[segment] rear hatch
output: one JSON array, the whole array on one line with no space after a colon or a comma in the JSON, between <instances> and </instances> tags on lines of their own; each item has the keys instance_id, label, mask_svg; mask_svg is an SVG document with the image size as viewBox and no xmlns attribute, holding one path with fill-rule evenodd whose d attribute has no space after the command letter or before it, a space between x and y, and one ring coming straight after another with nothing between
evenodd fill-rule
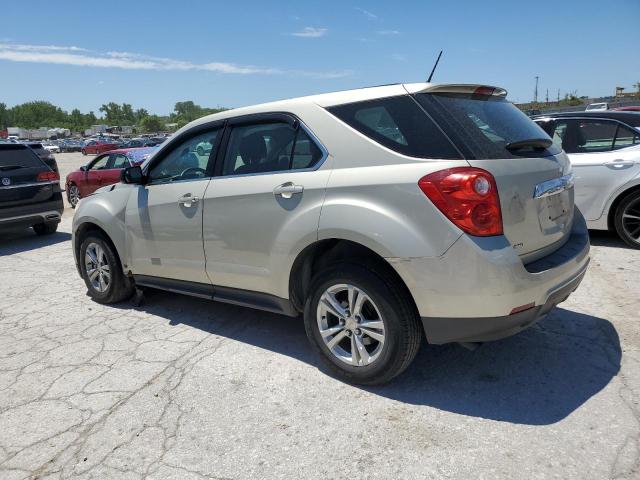
<instances>
[{"instance_id":1,"label":"rear hatch","mask_svg":"<svg viewBox=\"0 0 640 480\"><path fill-rule=\"evenodd\" d=\"M20 144L0 144L0 209L19 205L35 203L51 200L54 193L60 191L57 176L28 146Z\"/></svg>"},{"instance_id":2,"label":"rear hatch","mask_svg":"<svg viewBox=\"0 0 640 480\"><path fill-rule=\"evenodd\" d=\"M410 92L455 144L471 166L484 169L492 174L496 181L500 200L504 234L526 264L548 254L563 245L570 233L573 221L574 207L574 194L570 163L566 155L552 143L548 135L522 112L505 99L506 91L498 88L472 85L438 85Z\"/></svg>"}]
</instances>

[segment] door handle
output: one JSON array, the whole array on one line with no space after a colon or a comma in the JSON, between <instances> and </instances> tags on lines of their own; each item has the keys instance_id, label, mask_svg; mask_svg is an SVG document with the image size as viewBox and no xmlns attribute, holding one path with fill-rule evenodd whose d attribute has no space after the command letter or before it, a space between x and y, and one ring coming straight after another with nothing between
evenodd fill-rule
<instances>
[{"instance_id":1,"label":"door handle","mask_svg":"<svg viewBox=\"0 0 640 480\"><path fill-rule=\"evenodd\" d=\"M180 205L184 205L185 207L189 208L197 204L199 200L200 199L196 196L192 196L192 194L188 193L179 198L178 202Z\"/></svg>"},{"instance_id":2,"label":"door handle","mask_svg":"<svg viewBox=\"0 0 640 480\"><path fill-rule=\"evenodd\" d=\"M292 182L287 182L274 188L273 192L275 196L280 196L283 198L287 199L291 198L294 194L299 194L303 192L304 188L302 185L297 185Z\"/></svg>"},{"instance_id":3,"label":"door handle","mask_svg":"<svg viewBox=\"0 0 640 480\"><path fill-rule=\"evenodd\" d=\"M605 166L612 169L621 169L635 165L636 161L630 160L617 159L612 161L606 162L604 164Z\"/></svg>"}]
</instances>

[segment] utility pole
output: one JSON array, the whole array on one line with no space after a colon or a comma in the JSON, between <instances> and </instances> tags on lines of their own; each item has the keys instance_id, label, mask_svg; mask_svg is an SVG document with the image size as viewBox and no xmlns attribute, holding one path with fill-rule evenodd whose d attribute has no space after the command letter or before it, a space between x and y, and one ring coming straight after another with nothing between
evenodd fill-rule
<instances>
[{"instance_id":1,"label":"utility pole","mask_svg":"<svg viewBox=\"0 0 640 480\"><path fill-rule=\"evenodd\" d=\"M539 76L535 76L535 82L534 99L534 103L537 103L538 101L538 86Z\"/></svg>"},{"instance_id":2,"label":"utility pole","mask_svg":"<svg viewBox=\"0 0 640 480\"><path fill-rule=\"evenodd\" d=\"M560 100L560 89L558 89L557 94L557 101L559 104Z\"/></svg>"},{"instance_id":3,"label":"utility pole","mask_svg":"<svg viewBox=\"0 0 640 480\"><path fill-rule=\"evenodd\" d=\"M547 87L546 92L546 102L548 105L549 101L549 91Z\"/></svg>"}]
</instances>

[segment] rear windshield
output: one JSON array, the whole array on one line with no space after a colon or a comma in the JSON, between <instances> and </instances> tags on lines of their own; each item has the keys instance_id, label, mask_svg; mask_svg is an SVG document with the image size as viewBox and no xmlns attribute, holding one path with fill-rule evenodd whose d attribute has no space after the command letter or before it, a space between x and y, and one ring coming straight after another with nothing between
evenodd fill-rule
<instances>
[{"instance_id":1,"label":"rear windshield","mask_svg":"<svg viewBox=\"0 0 640 480\"><path fill-rule=\"evenodd\" d=\"M402 154L415 157L439 159L458 159L462 158L460 154L442 132L411 97L407 95L341 105L328 108L330 112L352 127L376 142L390 149Z\"/></svg>"},{"instance_id":2,"label":"rear windshield","mask_svg":"<svg viewBox=\"0 0 640 480\"><path fill-rule=\"evenodd\" d=\"M23 145L15 145L10 144L6 145L0 145L0 171L5 171L17 168L23 168L42 167L44 166L41 160L27 147Z\"/></svg>"},{"instance_id":3,"label":"rear windshield","mask_svg":"<svg viewBox=\"0 0 640 480\"><path fill-rule=\"evenodd\" d=\"M501 97L465 94L435 93L415 94L416 99L434 119L468 159L489 159L523 157L537 157L553 155L559 153L560 149L553 145L546 149L529 147L509 151L506 146L511 143L534 139L551 139L544 131L514 105Z\"/></svg>"}]
</instances>

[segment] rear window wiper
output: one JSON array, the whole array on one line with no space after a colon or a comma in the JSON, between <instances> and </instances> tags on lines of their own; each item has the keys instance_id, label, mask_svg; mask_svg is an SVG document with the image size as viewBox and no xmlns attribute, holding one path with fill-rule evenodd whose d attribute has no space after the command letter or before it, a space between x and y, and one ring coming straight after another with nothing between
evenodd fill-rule
<instances>
[{"instance_id":1,"label":"rear window wiper","mask_svg":"<svg viewBox=\"0 0 640 480\"><path fill-rule=\"evenodd\" d=\"M552 140L543 138L534 138L532 139L528 139L511 142L505 145L505 148L510 151L523 149L525 148L544 149L549 147L553 144Z\"/></svg>"}]
</instances>

